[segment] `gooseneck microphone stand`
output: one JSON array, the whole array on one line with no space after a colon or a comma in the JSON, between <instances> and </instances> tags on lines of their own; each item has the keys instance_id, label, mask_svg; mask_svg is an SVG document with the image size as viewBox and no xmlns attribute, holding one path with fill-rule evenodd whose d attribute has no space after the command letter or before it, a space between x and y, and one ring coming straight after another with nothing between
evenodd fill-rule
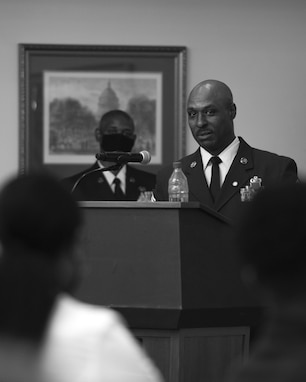
<instances>
[{"instance_id":1,"label":"gooseneck microphone stand","mask_svg":"<svg viewBox=\"0 0 306 382\"><path fill-rule=\"evenodd\" d=\"M71 190L71 195L75 190L76 188L82 180L83 179L87 176L97 171L102 171L100 172L109 171L118 171L122 168L123 164L119 163L115 163L117 164L108 167L102 168L99 167L84 173L77 179L73 186Z\"/></svg>"}]
</instances>

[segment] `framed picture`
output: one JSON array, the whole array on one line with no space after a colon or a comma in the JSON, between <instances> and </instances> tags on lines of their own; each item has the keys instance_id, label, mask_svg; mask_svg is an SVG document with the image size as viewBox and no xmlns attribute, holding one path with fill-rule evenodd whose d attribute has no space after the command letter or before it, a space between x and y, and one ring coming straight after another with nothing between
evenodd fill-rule
<instances>
[{"instance_id":1,"label":"framed picture","mask_svg":"<svg viewBox=\"0 0 306 382\"><path fill-rule=\"evenodd\" d=\"M19 166L21 174L45 168L61 178L72 175L89 167L96 159L95 155L101 150L95 138L95 131L103 114L111 110L118 109L126 111L134 120L137 138L133 148L133 152L150 151L151 161L144 170L156 173L162 165L175 161L185 154L185 92L186 70L186 48L170 46L115 46L19 44L20 116L20 149Z\"/></svg>"}]
</instances>

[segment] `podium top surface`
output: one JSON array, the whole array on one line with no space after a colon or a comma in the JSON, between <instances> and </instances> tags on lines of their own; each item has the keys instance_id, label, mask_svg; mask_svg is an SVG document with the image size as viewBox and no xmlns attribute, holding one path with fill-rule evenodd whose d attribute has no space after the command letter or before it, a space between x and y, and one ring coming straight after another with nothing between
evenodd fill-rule
<instances>
[{"instance_id":1,"label":"podium top surface","mask_svg":"<svg viewBox=\"0 0 306 382\"><path fill-rule=\"evenodd\" d=\"M227 224L232 225L232 221L209 207L198 202L170 202L166 201L148 202L126 201L80 201L79 204L81 208L90 209L120 209L124 210L133 209L142 210L140 209L171 210L178 209L187 210L185 209L201 210L214 217L226 223Z\"/></svg>"},{"instance_id":2,"label":"podium top surface","mask_svg":"<svg viewBox=\"0 0 306 382\"><path fill-rule=\"evenodd\" d=\"M165 208L169 209L178 208L200 208L200 202L170 202L165 201L153 202L147 202L125 201L83 201L79 203L81 207L90 208L133 208L131 209L140 208Z\"/></svg>"}]
</instances>

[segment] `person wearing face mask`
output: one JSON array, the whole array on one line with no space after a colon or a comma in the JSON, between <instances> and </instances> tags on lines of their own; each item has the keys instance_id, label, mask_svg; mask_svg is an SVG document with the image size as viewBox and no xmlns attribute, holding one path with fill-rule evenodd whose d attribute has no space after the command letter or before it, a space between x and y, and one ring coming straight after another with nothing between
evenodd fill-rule
<instances>
[{"instance_id":1,"label":"person wearing face mask","mask_svg":"<svg viewBox=\"0 0 306 382\"><path fill-rule=\"evenodd\" d=\"M92 200L114 201L118 200L137 201L141 193L145 191L153 191L155 184L155 175L136 168L129 165L125 165L112 171L99 171L98 169L106 168L115 165L116 163L97 160L92 166L84 171L67 178L63 179L63 183L74 195L77 200L82 201L94 201ZM98 127L95 131L95 136L100 145L101 151L110 152L114 151L127 152L131 152L136 138L134 122L132 118L125 112L121 110L113 110L104 114L101 119Z\"/></svg>"}]
</instances>

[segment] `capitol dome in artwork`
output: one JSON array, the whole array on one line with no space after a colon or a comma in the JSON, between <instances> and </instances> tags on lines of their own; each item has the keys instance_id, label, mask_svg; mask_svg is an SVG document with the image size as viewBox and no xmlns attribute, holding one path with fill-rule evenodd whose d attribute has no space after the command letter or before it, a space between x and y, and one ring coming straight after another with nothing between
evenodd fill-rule
<instances>
[{"instance_id":1,"label":"capitol dome in artwork","mask_svg":"<svg viewBox=\"0 0 306 382\"><path fill-rule=\"evenodd\" d=\"M111 110L118 109L119 109L119 99L116 94L116 92L112 89L111 85L111 81L108 81L108 85L106 89L103 91L98 100L98 107L97 116L98 120L100 119L102 115Z\"/></svg>"}]
</instances>

